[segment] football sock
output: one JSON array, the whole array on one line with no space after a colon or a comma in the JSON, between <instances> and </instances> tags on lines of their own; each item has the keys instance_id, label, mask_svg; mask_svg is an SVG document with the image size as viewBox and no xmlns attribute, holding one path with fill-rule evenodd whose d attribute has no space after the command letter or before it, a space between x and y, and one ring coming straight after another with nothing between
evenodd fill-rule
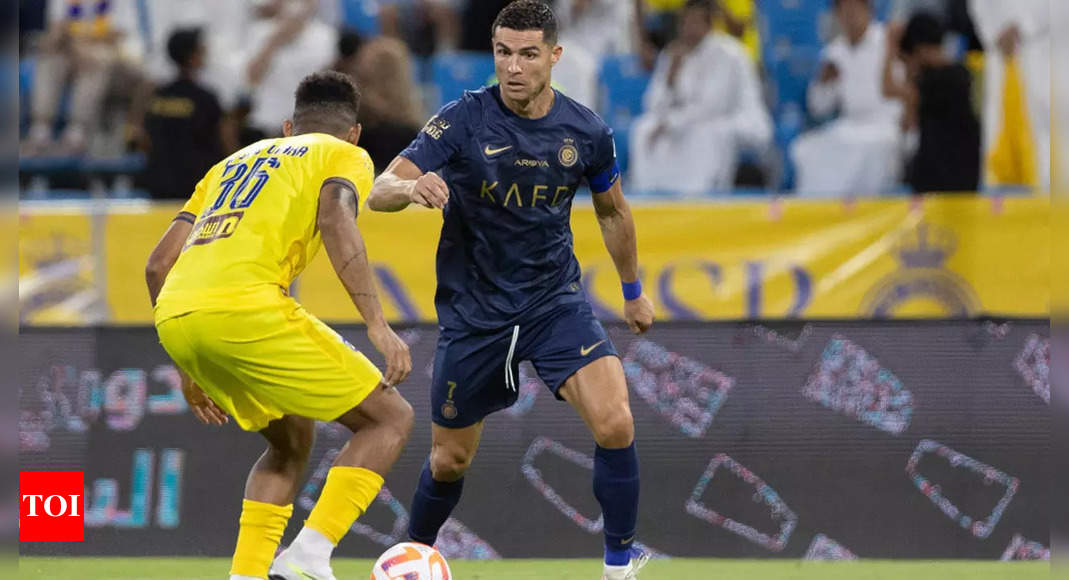
<instances>
[{"instance_id":1,"label":"football sock","mask_svg":"<svg viewBox=\"0 0 1069 580\"><path fill-rule=\"evenodd\" d=\"M282 506L243 499L238 538L232 562L231 575L258 578L266 578L272 561L293 509L292 505Z\"/></svg>"},{"instance_id":2,"label":"football sock","mask_svg":"<svg viewBox=\"0 0 1069 580\"><path fill-rule=\"evenodd\" d=\"M437 539L438 532L459 501L463 487L463 478L453 482L440 482L433 479L428 458L425 463L411 505L411 517L409 527L409 537L414 541L433 546Z\"/></svg>"},{"instance_id":3,"label":"football sock","mask_svg":"<svg viewBox=\"0 0 1069 580\"><path fill-rule=\"evenodd\" d=\"M595 452L593 485L595 496L602 508L604 523L605 549L605 564L619 566L628 565L635 534L638 510L639 490L638 461L634 442L629 447L621 449L607 449L597 446Z\"/></svg>"},{"instance_id":4,"label":"football sock","mask_svg":"<svg viewBox=\"0 0 1069 580\"><path fill-rule=\"evenodd\" d=\"M303 552L321 552L325 544L321 541L324 537L330 545L325 557L329 558L330 553L360 515L364 513L378 494L384 482L383 476L361 467L335 466L330 469L322 492L305 524L305 528L313 530L319 534L305 534L304 538L299 534L293 545Z\"/></svg>"}]
</instances>

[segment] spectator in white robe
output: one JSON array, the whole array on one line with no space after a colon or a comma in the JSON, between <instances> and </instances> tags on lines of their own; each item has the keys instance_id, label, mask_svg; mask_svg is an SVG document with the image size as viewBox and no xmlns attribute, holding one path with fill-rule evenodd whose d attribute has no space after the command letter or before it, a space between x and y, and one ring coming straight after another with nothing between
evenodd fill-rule
<instances>
[{"instance_id":1,"label":"spectator in white robe","mask_svg":"<svg viewBox=\"0 0 1069 580\"><path fill-rule=\"evenodd\" d=\"M596 108L597 104L600 64L606 56L630 53L635 30L633 3L619 0L558 0L553 9L560 22L560 43L564 49L563 57L553 69L554 84L570 97L591 108Z\"/></svg>"},{"instance_id":2,"label":"spectator in white robe","mask_svg":"<svg viewBox=\"0 0 1069 580\"><path fill-rule=\"evenodd\" d=\"M717 7L708 0L688 0L683 11L679 36L659 56L650 84L643 98L644 113L635 120L631 134L630 188L642 191L661 191L692 195L729 189L733 186L740 152L746 150L761 152L768 147L772 136L771 119L762 97L754 65L742 44L731 36L710 32Z\"/></svg>"},{"instance_id":3,"label":"spectator in white robe","mask_svg":"<svg viewBox=\"0 0 1069 580\"><path fill-rule=\"evenodd\" d=\"M801 136L792 143L790 154L796 170L796 191L801 195L868 195L881 193L893 187L901 171L902 160L899 148L901 104L883 94L882 72L887 48L885 28L874 20L870 0L835 0L835 14L841 33L824 48L817 78L811 82L808 92L808 107L812 116L819 118L838 113L837 118Z\"/></svg>"},{"instance_id":4,"label":"spectator in white robe","mask_svg":"<svg viewBox=\"0 0 1069 580\"><path fill-rule=\"evenodd\" d=\"M580 45L594 58L599 61L609 55L631 53L635 34L635 6L633 2L622 0L557 0L554 9L560 23L560 35L561 43L566 49L571 46Z\"/></svg>"},{"instance_id":5,"label":"spectator in white robe","mask_svg":"<svg viewBox=\"0 0 1069 580\"><path fill-rule=\"evenodd\" d=\"M318 3L313 0L270 0L260 3L257 20L250 24L247 40L247 50L244 54L245 78L253 107L249 121L252 126L268 136L281 135L281 120L292 114L292 99L300 80L309 74L326 68L333 63L337 48L338 31L318 18Z\"/></svg>"}]
</instances>

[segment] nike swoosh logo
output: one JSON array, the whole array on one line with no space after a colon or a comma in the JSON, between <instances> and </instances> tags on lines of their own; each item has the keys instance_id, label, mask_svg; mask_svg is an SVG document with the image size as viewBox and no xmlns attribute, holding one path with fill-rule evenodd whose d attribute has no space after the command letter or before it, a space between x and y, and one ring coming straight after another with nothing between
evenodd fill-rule
<instances>
[{"instance_id":1,"label":"nike swoosh logo","mask_svg":"<svg viewBox=\"0 0 1069 580\"><path fill-rule=\"evenodd\" d=\"M622 541L621 543L626 545L627 544L631 543L634 539L634 536L632 536Z\"/></svg>"},{"instance_id":2,"label":"nike swoosh logo","mask_svg":"<svg viewBox=\"0 0 1069 580\"><path fill-rule=\"evenodd\" d=\"M512 148L512 146L507 146L499 148L494 149L487 145L484 149L484 154L488 156L493 156L508 150Z\"/></svg>"},{"instance_id":3,"label":"nike swoosh logo","mask_svg":"<svg viewBox=\"0 0 1069 580\"><path fill-rule=\"evenodd\" d=\"M597 347L605 342L605 340L602 340L588 347L581 347L580 352L581 356L586 356Z\"/></svg>"},{"instance_id":4,"label":"nike swoosh logo","mask_svg":"<svg viewBox=\"0 0 1069 580\"><path fill-rule=\"evenodd\" d=\"M290 570L300 575L302 579L307 580L322 580L321 578L312 575L298 568L292 563L286 563Z\"/></svg>"}]
</instances>

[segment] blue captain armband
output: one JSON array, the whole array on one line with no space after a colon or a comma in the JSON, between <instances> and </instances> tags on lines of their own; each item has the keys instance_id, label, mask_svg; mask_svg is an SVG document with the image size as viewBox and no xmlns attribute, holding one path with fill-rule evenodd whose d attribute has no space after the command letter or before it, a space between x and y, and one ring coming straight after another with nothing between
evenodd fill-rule
<instances>
[{"instance_id":1,"label":"blue captain armband","mask_svg":"<svg viewBox=\"0 0 1069 580\"><path fill-rule=\"evenodd\" d=\"M619 179L620 173L618 163L614 160L612 166L603 172L593 177L589 178L589 184L592 192L597 193L603 193L609 190L615 182Z\"/></svg>"}]
</instances>

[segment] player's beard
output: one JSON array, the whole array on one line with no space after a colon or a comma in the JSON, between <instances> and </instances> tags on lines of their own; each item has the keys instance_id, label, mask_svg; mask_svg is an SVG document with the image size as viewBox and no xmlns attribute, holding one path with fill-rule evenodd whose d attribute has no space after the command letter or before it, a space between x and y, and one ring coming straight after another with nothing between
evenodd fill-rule
<instances>
[{"instance_id":1,"label":"player's beard","mask_svg":"<svg viewBox=\"0 0 1069 580\"><path fill-rule=\"evenodd\" d=\"M527 103L532 103L536 100L544 96L546 91L551 87L551 82L547 75L544 81L536 85L533 85L527 96Z\"/></svg>"}]
</instances>

